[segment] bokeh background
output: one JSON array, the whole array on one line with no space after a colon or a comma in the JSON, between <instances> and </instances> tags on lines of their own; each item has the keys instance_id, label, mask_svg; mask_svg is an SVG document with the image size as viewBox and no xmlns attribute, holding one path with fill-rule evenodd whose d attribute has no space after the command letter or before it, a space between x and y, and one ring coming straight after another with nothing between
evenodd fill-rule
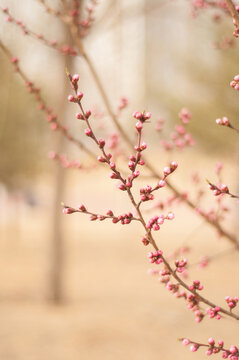
<instances>
[{"instance_id":1,"label":"bokeh background","mask_svg":"<svg viewBox=\"0 0 239 360\"><path fill-rule=\"evenodd\" d=\"M87 167L94 163L85 154L63 139L58 133L50 131L42 113L38 110L33 96L28 93L21 79L1 50L0 58L0 277L0 359L13 360L138 359L202 359L203 350L193 355L176 340L181 337L188 337L205 343L210 335L223 340L229 345L238 341L238 325L230 319L208 320L196 325L193 315L181 300L177 300L154 278L148 275L147 249L139 242L143 232L134 223L126 227L105 222L92 222L84 215L63 216L61 210L61 201L73 206L82 203L95 212L104 212L110 208L117 213L132 210L125 195L117 191L105 168L84 171L64 168L50 159L48 154L51 150L63 153ZM170 180L182 191L187 191L196 200L195 186L192 181L192 174L197 170L201 179L200 187L205 191L204 208L216 207L215 199L207 189L206 178L216 182L215 163L224 161L223 180L234 192L238 192L238 143L236 133L215 125L215 118L227 115L236 125L238 113L238 93L229 87L229 83L238 71L238 41L232 38L233 26L230 18L224 16L215 22L216 11L203 11L192 18L190 1L138 0L108 0L100 2L96 8L94 25L83 43L98 72L112 105L116 110L122 96L129 98L129 105L122 113L120 122L133 137L134 128L133 111L146 109L152 112L152 120L145 132L149 158L160 171L171 160L178 161L180 167ZM94 119L93 123L99 136L108 135L114 130L88 68L81 57L67 58L29 36L25 36L0 13L0 39L20 61L21 68L41 90L44 98L57 112L62 122L82 141L93 147L85 138L82 125L75 121L76 106L66 102L70 89L65 73L66 65L73 72L79 73L81 89L84 93L84 105L103 115ZM219 254L205 270L192 266L190 279L200 278L205 287L205 295L222 306L226 295L237 296L239 292L238 275L238 255L225 239L218 239L215 231L183 204L173 207L175 220L164 225L157 236L160 245L167 254L182 245L193 248L188 256L191 264L197 263L202 255L213 256ZM0 6L7 6L15 18L21 20L32 30L60 43L68 43L70 39L67 30L58 19L46 13L41 3L34 0L0 0ZM167 153L160 146L160 138L168 138L177 120L180 109L186 106L193 114L189 129L196 141L195 148ZM223 225L233 233L238 233L238 205L230 198L224 201L230 210ZM155 125L159 115L165 119L164 133L155 133ZM61 1L47 1L50 6L60 9ZM166 199L170 194L162 190L157 199ZM155 183L144 179L140 184Z\"/></svg>"}]
</instances>

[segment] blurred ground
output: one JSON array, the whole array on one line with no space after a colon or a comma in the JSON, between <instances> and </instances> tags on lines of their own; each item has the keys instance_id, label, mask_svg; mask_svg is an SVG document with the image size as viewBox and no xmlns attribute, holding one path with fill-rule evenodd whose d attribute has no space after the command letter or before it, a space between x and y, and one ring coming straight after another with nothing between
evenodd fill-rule
<instances>
[{"instance_id":1,"label":"blurred ground","mask_svg":"<svg viewBox=\"0 0 239 360\"><path fill-rule=\"evenodd\" d=\"M147 249L140 244L141 231L133 225L126 227L104 223L92 223L82 215L62 216L65 238L64 289L65 298L63 305L58 306L48 303L50 254L49 250L51 211L46 203L34 209L26 205L10 206L4 223L2 216L0 246L0 360L64 360L87 359L96 360L148 359L203 359L203 351L193 354L178 342L177 338L184 336L203 342L210 336L224 339L228 345L237 340L237 330L235 321L227 320L216 321L206 319L198 326L182 300L177 300L157 282L157 278L150 277L147 273L149 266L146 255ZM203 254L214 254L230 247L226 241L217 239L213 231L206 227L202 227L202 221L194 214L181 206L175 210L176 216L175 221L164 225L158 235L160 246L168 253L188 237L187 243L193 245L194 249L190 257L192 264ZM192 278L200 278L205 286L204 294L223 306L225 295L237 296L239 292L237 274L238 254L233 252L217 260L204 270L192 269ZM126 207L125 202L118 202L118 193L113 186L109 187L104 172L97 175L97 186L93 174L74 174L69 181L71 186L66 197L72 200L67 203L75 205L83 200L92 210L107 209L111 201L113 210ZM206 162L202 158L198 163L198 168Z\"/></svg>"}]
</instances>

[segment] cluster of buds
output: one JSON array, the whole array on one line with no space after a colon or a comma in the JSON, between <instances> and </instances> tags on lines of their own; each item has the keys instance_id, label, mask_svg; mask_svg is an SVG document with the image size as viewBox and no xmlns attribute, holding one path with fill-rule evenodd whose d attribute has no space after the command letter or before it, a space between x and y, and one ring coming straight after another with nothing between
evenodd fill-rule
<instances>
[{"instance_id":1,"label":"cluster of buds","mask_svg":"<svg viewBox=\"0 0 239 360\"><path fill-rule=\"evenodd\" d=\"M192 115L188 109L187 108L183 108L178 115L181 120L183 124L188 124L192 116Z\"/></svg>"},{"instance_id":2,"label":"cluster of buds","mask_svg":"<svg viewBox=\"0 0 239 360\"><path fill-rule=\"evenodd\" d=\"M239 297L233 297L227 296L226 298L225 296L225 301L226 301L230 309L232 309L237 306L238 300L239 302Z\"/></svg>"},{"instance_id":3,"label":"cluster of buds","mask_svg":"<svg viewBox=\"0 0 239 360\"><path fill-rule=\"evenodd\" d=\"M119 215L118 217L114 217L112 220L113 223L116 223L120 221L122 225L129 224L130 224L133 218L133 217L132 213L126 213L128 214Z\"/></svg>"},{"instance_id":4,"label":"cluster of buds","mask_svg":"<svg viewBox=\"0 0 239 360\"><path fill-rule=\"evenodd\" d=\"M187 146L192 146L196 143L195 142L191 134L186 131L186 126L189 122L192 116L188 109L184 108L183 108L178 115L182 123L183 124L176 124L174 130L170 135L171 141L169 140L162 139L161 142L160 142L165 151L169 151L173 149L175 147L181 150ZM159 118L156 125L156 130L161 131L164 120L161 118Z\"/></svg>"},{"instance_id":5,"label":"cluster of buds","mask_svg":"<svg viewBox=\"0 0 239 360\"><path fill-rule=\"evenodd\" d=\"M146 143L143 142L141 145L136 147L137 152L138 150L137 159L134 155L130 155L129 159L131 160L128 162L128 166L131 171L134 171L136 167L137 163L138 164L142 166L146 164L145 163L144 160L141 159L142 155L141 156L141 151L145 150L147 147Z\"/></svg>"},{"instance_id":6,"label":"cluster of buds","mask_svg":"<svg viewBox=\"0 0 239 360\"><path fill-rule=\"evenodd\" d=\"M203 285L201 285L199 280L194 280L192 285L189 286L189 289L192 290L203 290L204 286L203 288Z\"/></svg>"},{"instance_id":7,"label":"cluster of buds","mask_svg":"<svg viewBox=\"0 0 239 360\"><path fill-rule=\"evenodd\" d=\"M198 266L199 269L203 269L203 268L207 267L210 261L209 257L205 256L202 256L199 261Z\"/></svg>"},{"instance_id":8,"label":"cluster of buds","mask_svg":"<svg viewBox=\"0 0 239 360\"><path fill-rule=\"evenodd\" d=\"M208 185L209 189L213 191L213 195L216 196L218 196L222 194L229 194L229 190L227 186L228 185L222 184L220 184L217 186L209 182L208 181Z\"/></svg>"},{"instance_id":9,"label":"cluster of buds","mask_svg":"<svg viewBox=\"0 0 239 360\"><path fill-rule=\"evenodd\" d=\"M70 168L81 169L83 168L81 163L78 161L70 161L68 160L66 155L64 154L57 154L56 152L52 151L49 154L49 158L53 160L59 161L61 165L65 168Z\"/></svg>"},{"instance_id":10,"label":"cluster of buds","mask_svg":"<svg viewBox=\"0 0 239 360\"><path fill-rule=\"evenodd\" d=\"M216 119L216 122L218 125L230 127L231 125L228 118L226 117L222 117L224 118L220 118Z\"/></svg>"},{"instance_id":11,"label":"cluster of buds","mask_svg":"<svg viewBox=\"0 0 239 360\"><path fill-rule=\"evenodd\" d=\"M189 293L187 296L186 300L187 302L187 308L193 311L198 310L199 300L197 296L195 294Z\"/></svg>"},{"instance_id":12,"label":"cluster of buds","mask_svg":"<svg viewBox=\"0 0 239 360\"><path fill-rule=\"evenodd\" d=\"M117 149L117 148L119 144L119 135L116 133L112 133L111 135L110 133L109 139L107 141L107 147L110 149Z\"/></svg>"},{"instance_id":13,"label":"cluster of buds","mask_svg":"<svg viewBox=\"0 0 239 360\"><path fill-rule=\"evenodd\" d=\"M164 175L165 178L172 173L177 169L178 165L176 162L171 162L169 166L165 167L163 171Z\"/></svg>"},{"instance_id":14,"label":"cluster of buds","mask_svg":"<svg viewBox=\"0 0 239 360\"><path fill-rule=\"evenodd\" d=\"M149 185L147 185L146 188L141 188L140 191L140 198L142 202L143 202L147 201L152 200L154 199L154 195L150 192L152 192L152 187Z\"/></svg>"},{"instance_id":15,"label":"cluster of buds","mask_svg":"<svg viewBox=\"0 0 239 360\"><path fill-rule=\"evenodd\" d=\"M184 339L180 339L180 340L184 346L186 346L190 345L190 350L193 352L197 351L200 347L206 347L207 349L205 353L208 356L219 353L220 352L222 353L222 357L223 359L238 360L239 354L238 348L234 345L231 345L229 349L225 349L224 346L224 342L221 340L218 341L217 346L215 341L212 337L208 339L208 344L203 344L192 341L187 338L182 338Z\"/></svg>"},{"instance_id":16,"label":"cluster of buds","mask_svg":"<svg viewBox=\"0 0 239 360\"><path fill-rule=\"evenodd\" d=\"M173 220L174 218L174 214L171 212L170 211L167 215L167 216L162 215L158 216L157 215L151 218L147 224L146 227L151 230L152 229L156 231L160 230L160 225L162 225L163 224L165 220Z\"/></svg>"},{"instance_id":17,"label":"cluster of buds","mask_svg":"<svg viewBox=\"0 0 239 360\"><path fill-rule=\"evenodd\" d=\"M170 137L174 144L177 148L182 149L187 146L193 146L195 143L194 139L193 139L191 134L186 132L185 126L176 124L175 127L175 132L171 133Z\"/></svg>"},{"instance_id":18,"label":"cluster of buds","mask_svg":"<svg viewBox=\"0 0 239 360\"><path fill-rule=\"evenodd\" d=\"M118 110L120 111L127 107L128 103L128 99L126 97L122 97L120 100L120 104L118 106Z\"/></svg>"},{"instance_id":19,"label":"cluster of buds","mask_svg":"<svg viewBox=\"0 0 239 360\"><path fill-rule=\"evenodd\" d=\"M133 117L138 120L142 123L143 123L150 119L151 117L151 113L149 112L142 112L136 111L133 113Z\"/></svg>"},{"instance_id":20,"label":"cluster of buds","mask_svg":"<svg viewBox=\"0 0 239 360\"><path fill-rule=\"evenodd\" d=\"M162 256L163 252L160 250L158 250L154 252L149 252L148 255L149 261L150 263L161 264L163 261Z\"/></svg>"},{"instance_id":21,"label":"cluster of buds","mask_svg":"<svg viewBox=\"0 0 239 360\"><path fill-rule=\"evenodd\" d=\"M199 305L200 301L200 299L194 294L190 293L185 297L187 304L187 308L193 312L195 316L195 321L198 323L200 323L203 319L205 315L204 314L200 309Z\"/></svg>"},{"instance_id":22,"label":"cluster of buds","mask_svg":"<svg viewBox=\"0 0 239 360\"><path fill-rule=\"evenodd\" d=\"M230 86L234 88L235 90L239 90L239 75L235 75L234 78L235 79L230 82Z\"/></svg>"},{"instance_id":23,"label":"cluster of buds","mask_svg":"<svg viewBox=\"0 0 239 360\"><path fill-rule=\"evenodd\" d=\"M187 259L184 259L180 260L175 260L175 264L177 272L182 273L184 270L185 272L185 267L187 264Z\"/></svg>"},{"instance_id":24,"label":"cluster of buds","mask_svg":"<svg viewBox=\"0 0 239 360\"><path fill-rule=\"evenodd\" d=\"M220 310L220 307L217 306L213 308L207 308L207 310L206 311L210 319L214 318L215 316L215 319L219 320L221 319L221 315L219 314Z\"/></svg>"},{"instance_id":25,"label":"cluster of buds","mask_svg":"<svg viewBox=\"0 0 239 360\"><path fill-rule=\"evenodd\" d=\"M167 284L170 280L170 275L171 275L168 269L164 268L166 269L164 269L160 271L159 272L160 277L159 278L158 280L162 283Z\"/></svg>"},{"instance_id":26,"label":"cluster of buds","mask_svg":"<svg viewBox=\"0 0 239 360\"><path fill-rule=\"evenodd\" d=\"M179 285L178 284L174 284L170 281L169 280L166 284L166 289L174 294L178 293L179 287Z\"/></svg>"},{"instance_id":27,"label":"cluster of buds","mask_svg":"<svg viewBox=\"0 0 239 360\"><path fill-rule=\"evenodd\" d=\"M222 36L221 40L217 42L215 42L213 43L213 47L216 49L226 50L227 49L233 48L235 46L235 42L234 39L227 36Z\"/></svg>"}]
</instances>

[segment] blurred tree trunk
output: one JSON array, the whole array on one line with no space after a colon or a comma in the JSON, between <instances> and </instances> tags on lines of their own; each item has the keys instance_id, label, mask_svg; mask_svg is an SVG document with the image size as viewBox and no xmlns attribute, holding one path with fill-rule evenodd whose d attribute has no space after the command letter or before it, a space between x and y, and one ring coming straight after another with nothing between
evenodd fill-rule
<instances>
[{"instance_id":1,"label":"blurred tree trunk","mask_svg":"<svg viewBox=\"0 0 239 360\"><path fill-rule=\"evenodd\" d=\"M64 239L63 230L61 222L62 216L62 211L61 202L64 197L66 175L65 170L60 163L56 163L55 167L54 182L54 187L55 191L53 203L52 235L51 243L50 266L50 301L56 304L62 303L64 299L63 279L64 271ZM60 120L64 123L64 119L67 114L67 104L68 84L66 74L65 76L65 70L60 81L59 90L61 87L61 98L59 99L58 114L60 114L61 118ZM56 146L56 152L59 154L66 152L67 144L64 137L59 131ZM72 64L72 57L65 56L63 69L68 68L70 69ZM69 44L69 36L65 35Z\"/></svg>"}]
</instances>

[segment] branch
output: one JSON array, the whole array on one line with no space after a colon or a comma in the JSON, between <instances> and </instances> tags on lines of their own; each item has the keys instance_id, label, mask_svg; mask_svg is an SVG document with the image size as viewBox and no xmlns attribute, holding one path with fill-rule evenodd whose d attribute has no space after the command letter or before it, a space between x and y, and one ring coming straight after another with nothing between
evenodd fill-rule
<instances>
[{"instance_id":1,"label":"branch","mask_svg":"<svg viewBox=\"0 0 239 360\"><path fill-rule=\"evenodd\" d=\"M96 156L87 148L85 146L81 141L73 137L64 126L60 124L60 123L57 119L57 117L50 108L48 108L44 100L40 94L39 88L36 88L30 80L20 68L18 63L18 59L12 55L8 48L0 41L0 47L3 51L7 57L9 61L13 63L15 70L20 76L25 83L28 88L29 92L34 94L40 110L44 111L47 117L47 120L51 125L52 130L57 130L61 131L66 138L71 142L75 144L80 149L85 151L91 158L95 160Z\"/></svg>"}]
</instances>

